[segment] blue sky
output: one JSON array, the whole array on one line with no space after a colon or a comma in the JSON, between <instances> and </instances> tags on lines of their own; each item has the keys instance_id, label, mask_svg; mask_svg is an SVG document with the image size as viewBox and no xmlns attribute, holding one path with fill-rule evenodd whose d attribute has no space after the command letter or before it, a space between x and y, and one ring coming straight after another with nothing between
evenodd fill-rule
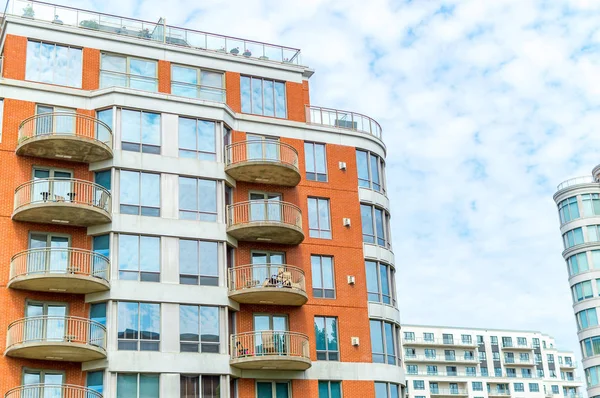
<instances>
[{"instance_id":1,"label":"blue sky","mask_svg":"<svg viewBox=\"0 0 600 398\"><path fill-rule=\"evenodd\" d=\"M599 162L600 99L600 2L593 0L462 0L369 1L347 0L311 0L299 2L268 0L197 1L183 0L158 1L107 0L99 1L60 1L66 4L155 21L163 15L169 24L302 48L302 62L317 70L311 81L312 104L366 113L380 122L389 151L387 162L388 185L392 204L392 225L403 322L540 330L556 337L559 346L579 352L556 209L552 199L557 184L565 179L589 173Z\"/></svg>"}]
</instances>

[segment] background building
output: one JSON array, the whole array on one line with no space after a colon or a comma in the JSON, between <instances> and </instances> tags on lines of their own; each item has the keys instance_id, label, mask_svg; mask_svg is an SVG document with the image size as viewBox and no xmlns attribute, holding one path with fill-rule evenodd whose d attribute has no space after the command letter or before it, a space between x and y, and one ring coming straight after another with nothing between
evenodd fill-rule
<instances>
[{"instance_id":1,"label":"background building","mask_svg":"<svg viewBox=\"0 0 600 398\"><path fill-rule=\"evenodd\" d=\"M11 0L1 24L0 135L0 301L0 340L5 354L0 359L0 393L10 397L241 397L358 397L397 398L403 395L404 374L400 359L399 318L384 171L386 151L377 122L359 114L311 106L308 80L314 72L301 64L299 50L168 26L43 3Z\"/></svg>"},{"instance_id":2,"label":"background building","mask_svg":"<svg viewBox=\"0 0 600 398\"><path fill-rule=\"evenodd\" d=\"M600 330L598 321L597 308L600 303L600 237L599 233L600 221L600 186L597 181L600 173L600 167L595 167L590 176L574 178L560 184L554 196L555 201L558 207L561 234L563 239L564 249L562 253L566 263L573 300L573 306L582 353L582 361L585 374L589 397L600 396Z\"/></svg>"},{"instance_id":3,"label":"background building","mask_svg":"<svg viewBox=\"0 0 600 398\"><path fill-rule=\"evenodd\" d=\"M408 390L410 398L459 396L468 397L578 397L583 397L580 392L581 380L575 376L575 365L573 353L561 351L555 348L553 338L540 332L446 327L441 326L403 325L403 346Z\"/></svg>"}]
</instances>

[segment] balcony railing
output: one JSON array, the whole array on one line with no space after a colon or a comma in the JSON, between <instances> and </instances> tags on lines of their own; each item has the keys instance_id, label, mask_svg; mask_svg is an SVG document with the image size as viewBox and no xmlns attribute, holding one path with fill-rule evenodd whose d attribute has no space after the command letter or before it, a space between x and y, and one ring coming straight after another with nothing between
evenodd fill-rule
<instances>
[{"instance_id":1,"label":"balcony railing","mask_svg":"<svg viewBox=\"0 0 600 398\"><path fill-rule=\"evenodd\" d=\"M452 356L438 355L434 356L416 355L405 355L405 361L434 362L469 362L467 363L475 362L479 362L479 359L475 357L462 357Z\"/></svg>"},{"instance_id":2,"label":"balcony railing","mask_svg":"<svg viewBox=\"0 0 600 398\"><path fill-rule=\"evenodd\" d=\"M579 176L581 177L577 177L569 179L561 183L557 186L557 191L567 188L572 186L597 182L593 176Z\"/></svg>"},{"instance_id":3,"label":"balcony railing","mask_svg":"<svg viewBox=\"0 0 600 398\"><path fill-rule=\"evenodd\" d=\"M306 292L305 279L305 275L303 270L297 267L281 264L252 264L229 269L229 292L238 292L241 290L253 288L284 288L293 289Z\"/></svg>"},{"instance_id":4,"label":"balcony railing","mask_svg":"<svg viewBox=\"0 0 600 398\"><path fill-rule=\"evenodd\" d=\"M228 217L227 221L229 226L233 226L241 224L264 223L284 224L302 229L302 217L300 208L290 203L271 200L251 200L234 204L228 206Z\"/></svg>"},{"instance_id":5,"label":"balcony railing","mask_svg":"<svg viewBox=\"0 0 600 398\"><path fill-rule=\"evenodd\" d=\"M87 388L79 386L67 384L32 384L15 387L11 389L5 394L4 398L36 398L45 397L82 398L103 398L102 394Z\"/></svg>"},{"instance_id":6,"label":"balcony railing","mask_svg":"<svg viewBox=\"0 0 600 398\"><path fill-rule=\"evenodd\" d=\"M380 139L382 138L382 130L380 125L375 120L364 115L352 112L313 106L306 106L306 117L307 123L351 130L372 135Z\"/></svg>"},{"instance_id":7,"label":"balcony railing","mask_svg":"<svg viewBox=\"0 0 600 398\"><path fill-rule=\"evenodd\" d=\"M230 343L231 360L268 357L273 356L283 359L283 357L295 357L301 359L310 360L309 346L308 337L302 333L298 333L285 331L254 331L232 335Z\"/></svg>"},{"instance_id":8,"label":"balcony railing","mask_svg":"<svg viewBox=\"0 0 600 398\"><path fill-rule=\"evenodd\" d=\"M171 94L174 95L191 98L195 98L222 103L226 103L226 90L223 88L204 85L199 85L191 83L177 81L171 80Z\"/></svg>"},{"instance_id":9,"label":"balcony railing","mask_svg":"<svg viewBox=\"0 0 600 398\"><path fill-rule=\"evenodd\" d=\"M17 277L25 276L51 274L52 275L63 274L78 275L88 277L96 277L108 282L109 268L110 260L102 254L93 251L71 248L62 248L48 247L46 248L35 248L20 252L13 256L11 260L10 277L11 280Z\"/></svg>"},{"instance_id":10,"label":"balcony railing","mask_svg":"<svg viewBox=\"0 0 600 398\"><path fill-rule=\"evenodd\" d=\"M300 50L292 48L249 40L166 25L163 17L156 23L80 9L31 0L9 0L6 10L8 14L56 24L82 28L136 39L199 50L227 54L233 56L237 55L252 59L300 65Z\"/></svg>"},{"instance_id":11,"label":"balcony railing","mask_svg":"<svg viewBox=\"0 0 600 398\"><path fill-rule=\"evenodd\" d=\"M453 395L467 395L467 391L468 390L459 388L457 389L441 389L437 388L439 389L431 389L430 391L431 395L442 395L446 396Z\"/></svg>"},{"instance_id":12,"label":"balcony railing","mask_svg":"<svg viewBox=\"0 0 600 398\"><path fill-rule=\"evenodd\" d=\"M286 164L298 168L298 153L296 149L290 145L274 140L247 140L227 145L226 150L226 165L230 165L245 162L269 162Z\"/></svg>"},{"instance_id":13,"label":"balcony railing","mask_svg":"<svg viewBox=\"0 0 600 398\"><path fill-rule=\"evenodd\" d=\"M7 349L17 344L38 343L67 343L93 346L105 351L106 345L106 328L101 324L92 320L84 318L68 316L36 316L21 319L13 322L8 326Z\"/></svg>"},{"instance_id":14,"label":"balcony railing","mask_svg":"<svg viewBox=\"0 0 600 398\"><path fill-rule=\"evenodd\" d=\"M440 338L436 339L430 339L417 338L413 339L403 339L403 345L436 345L441 346L439 345L462 346L468 346L475 347L479 344L475 343L477 342L471 341L453 340Z\"/></svg>"}]
</instances>

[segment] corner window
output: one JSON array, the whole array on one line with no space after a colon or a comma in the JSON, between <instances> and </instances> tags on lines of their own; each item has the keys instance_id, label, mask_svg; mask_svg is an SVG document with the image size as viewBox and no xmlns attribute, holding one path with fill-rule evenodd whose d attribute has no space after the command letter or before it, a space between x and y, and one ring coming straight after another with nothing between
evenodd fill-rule
<instances>
[{"instance_id":1,"label":"corner window","mask_svg":"<svg viewBox=\"0 0 600 398\"><path fill-rule=\"evenodd\" d=\"M367 151L356 149L356 158L359 186L372 189L376 191L385 192L384 181L384 162L379 156Z\"/></svg>"},{"instance_id":2,"label":"corner window","mask_svg":"<svg viewBox=\"0 0 600 398\"><path fill-rule=\"evenodd\" d=\"M338 327L337 322L337 318L333 317L322 317L316 316L314 319L314 324L317 356L317 360L339 361Z\"/></svg>"},{"instance_id":3,"label":"corner window","mask_svg":"<svg viewBox=\"0 0 600 398\"><path fill-rule=\"evenodd\" d=\"M160 335L160 304L150 303L124 302L118 302L118 350L149 351L159 351Z\"/></svg>"},{"instance_id":4,"label":"corner window","mask_svg":"<svg viewBox=\"0 0 600 398\"><path fill-rule=\"evenodd\" d=\"M224 72L219 72L207 70L202 70L198 68L176 65L171 65L171 94L191 98L197 98L205 100L220 102L225 102L224 76Z\"/></svg>"},{"instance_id":5,"label":"corner window","mask_svg":"<svg viewBox=\"0 0 600 398\"><path fill-rule=\"evenodd\" d=\"M317 255L311 255L311 271L312 275L313 297L318 298L335 298L334 278L333 261L333 257Z\"/></svg>"},{"instance_id":6,"label":"corner window","mask_svg":"<svg viewBox=\"0 0 600 398\"><path fill-rule=\"evenodd\" d=\"M309 236L314 238L331 239L332 235L331 231L329 199L317 198L312 198L308 197L308 204Z\"/></svg>"},{"instance_id":7,"label":"corner window","mask_svg":"<svg viewBox=\"0 0 600 398\"><path fill-rule=\"evenodd\" d=\"M117 389L116 398L159 398L159 374L139 374L119 373L117 376Z\"/></svg>"},{"instance_id":8,"label":"corner window","mask_svg":"<svg viewBox=\"0 0 600 398\"><path fill-rule=\"evenodd\" d=\"M598 320L596 310L596 308L591 308L578 312L576 315L577 322L580 330L592 327L598 326Z\"/></svg>"},{"instance_id":9,"label":"corner window","mask_svg":"<svg viewBox=\"0 0 600 398\"><path fill-rule=\"evenodd\" d=\"M561 201L558 206L559 208L559 215L561 223L562 224L566 223L574 219L580 218L580 213L578 208L577 197L575 196Z\"/></svg>"},{"instance_id":10,"label":"corner window","mask_svg":"<svg viewBox=\"0 0 600 398\"><path fill-rule=\"evenodd\" d=\"M581 227L571 230L566 232L563 236L563 240L565 249L567 249L576 245L579 245L584 243L583 231Z\"/></svg>"},{"instance_id":11,"label":"corner window","mask_svg":"<svg viewBox=\"0 0 600 398\"><path fill-rule=\"evenodd\" d=\"M80 88L82 87L82 49L73 47L44 42L29 40L27 44L26 80L65 86Z\"/></svg>"},{"instance_id":12,"label":"corner window","mask_svg":"<svg viewBox=\"0 0 600 398\"><path fill-rule=\"evenodd\" d=\"M253 77L241 76L241 107L243 113L249 113L267 116L273 116L279 118L287 118L286 105L286 96L285 83L283 82Z\"/></svg>"},{"instance_id":13,"label":"corner window","mask_svg":"<svg viewBox=\"0 0 600 398\"><path fill-rule=\"evenodd\" d=\"M119 279L126 280L132 280L150 282L160 282L160 238L156 237L120 234L118 235L119 249L118 255L119 271Z\"/></svg>"},{"instance_id":14,"label":"corner window","mask_svg":"<svg viewBox=\"0 0 600 398\"><path fill-rule=\"evenodd\" d=\"M179 239L179 261L180 283L185 284L212 286L218 286L218 242Z\"/></svg>"},{"instance_id":15,"label":"corner window","mask_svg":"<svg viewBox=\"0 0 600 398\"><path fill-rule=\"evenodd\" d=\"M158 217L160 216L160 175L158 174L120 170L120 213L127 214Z\"/></svg>"},{"instance_id":16,"label":"corner window","mask_svg":"<svg viewBox=\"0 0 600 398\"><path fill-rule=\"evenodd\" d=\"M220 397L220 376L204 375L180 375L180 398L215 398Z\"/></svg>"},{"instance_id":17,"label":"corner window","mask_svg":"<svg viewBox=\"0 0 600 398\"><path fill-rule=\"evenodd\" d=\"M157 61L137 58L119 55L102 53L100 63L100 88L112 87L114 86L127 87L139 90L155 92L158 90L158 86L157 69L158 71Z\"/></svg>"},{"instance_id":18,"label":"corner window","mask_svg":"<svg viewBox=\"0 0 600 398\"><path fill-rule=\"evenodd\" d=\"M160 154L161 138L161 115L157 113L153 113L140 111L121 109L121 146L123 150L128 151L140 152L156 154Z\"/></svg>"},{"instance_id":19,"label":"corner window","mask_svg":"<svg viewBox=\"0 0 600 398\"><path fill-rule=\"evenodd\" d=\"M591 281L585 281L580 283L575 284L572 288L573 298L575 302L577 302L593 297L592 286Z\"/></svg>"},{"instance_id":20,"label":"corner window","mask_svg":"<svg viewBox=\"0 0 600 398\"><path fill-rule=\"evenodd\" d=\"M213 161L216 161L216 122L179 117L178 125L179 157Z\"/></svg>"},{"instance_id":21,"label":"corner window","mask_svg":"<svg viewBox=\"0 0 600 398\"><path fill-rule=\"evenodd\" d=\"M305 158L306 176L307 180L323 182L327 182L327 172L325 144L322 144L307 142L304 143Z\"/></svg>"},{"instance_id":22,"label":"corner window","mask_svg":"<svg viewBox=\"0 0 600 398\"><path fill-rule=\"evenodd\" d=\"M568 257L567 260L569 275L572 276L576 275L582 272L589 271L590 267L588 263L587 252L584 252ZM593 262L600 265L600 250L591 251ZM539 339L538 341L538 347L539 345Z\"/></svg>"},{"instance_id":23,"label":"corner window","mask_svg":"<svg viewBox=\"0 0 600 398\"><path fill-rule=\"evenodd\" d=\"M219 325L219 307L180 305L180 348L181 352L190 352L219 353L220 342Z\"/></svg>"},{"instance_id":24,"label":"corner window","mask_svg":"<svg viewBox=\"0 0 600 398\"><path fill-rule=\"evenodd\" d=\"M367 243L376 244L387 248L391 247L389 222L390 218L389 214L382 209L371 205L361 204L361 217L363 237L363 242Z\"/></svg>"},{"instance_id":25,"label":"corner window","mask_svg":"<svg viewBox=\"0 0 600 398\"><path fill-rule=\"evenodd\" d=\"M179 219L194 220L213 222L217 222L217 182L213 180L179 177Z\"/></svg>"},{"instance_id":26,"label":"corner window","mask_svg":"<svg viewBox=\"0 0 600 398\"><path fill-rule=\"evenodd\" d=\"M337 381L318 381L319 394L319 398L342 398L342 392L341 383L343 382Z\"/></svg>"},{"instance_id":27,"label":"corner window","mask_svg":"<svg viewBox=\"0 0 600 398\"><path fill-rule=\"evenodd\" d=\"M396 326L388 322L374 320L370 320L371 347L372 349L372 361L375 363L385 363L394 365L396 364L397 352L398 330Z\"/></svg>"},{"instance_id":28,"label":"corner window","mask_svg":"<svg viewBox=\"0 0 600 398\"><path fill-rule=\"evenodd\" d=\"M379 302L396 306L395 275L395 270L389 265L373 261L365 261L366 269L367 286L368 300L374 302Z\"/></svg>"}]
</instances>

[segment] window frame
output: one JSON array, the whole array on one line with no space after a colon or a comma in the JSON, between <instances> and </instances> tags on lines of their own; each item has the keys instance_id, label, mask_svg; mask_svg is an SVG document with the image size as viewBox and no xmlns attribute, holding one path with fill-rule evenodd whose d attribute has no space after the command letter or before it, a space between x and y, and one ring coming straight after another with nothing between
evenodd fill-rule
<instances>
[{"instance_id":1,"label":"window frame","mask_svg":"<svg viewBox=\"0 0 600 398\"><path fill-rule=\"evenodd\" d=\"M314 324L315 332L315 345L317 356L317 361L334 361L341 362L340 354L340 350L339 321L337 316L323 316L315 315L313 320ZM322 319L323 325L323 329L325 333L325 344L326 348L323 350L319 350L316 346L318 340L316 335L317 331L317 319ZM329 321L333 320L335 327L336 336L337 350L333 350L329 348L329 340L328 336L331 331L328 330L328 319ZM324 359L323 356L319 358L319 354L324 354Z\"/></svg>"},{"instance_id":2,"label":"window frame","mask_svg":"<svg viewBox=\"0 0 600 398\"><path fill-rule=\"evenodd\" d=\"M292 385L291 381L287 380L276 380L254 379L254 393L257 398L258 394L258 383L270 383L271 385L271 397L274 398L276 397L276 385L279 384L287 384L288 397L286 398L292 398Z\"/></svg>"},{"instance_id":3,"label":"window frame","mask_svg":"<svg viewBox=\"0 0 600 398\"><path fill-rule=\"evenodd\" d=\"M242 74L240 77L240 92L241 112L247 114L251 114L282 119L288 119L287 100L287 89L285 81ZM265 93L264 82L267 81L273 83L273 115L265 115ZM261 113L254 112L255 106L253 96L253 80L260 80L261 84ZM284 107L283 112L283 116L278 115L276 88L276 84L282 84L283 90L283 101ZM246 108L244 97L244 83L245 79L248 79L249 95L248 94L249 101L248 106L250 107L250 111L243 110Z\"/></svg>"},{"instance_id":4,"label":"window frame","mask_svg":"<svg viewBox=\"0 0 600 398\"><path fill-rule=\"evenodd\" d=\"M221 123L217 121L195 117L191 117L178 115L178 158L187 159L195 159L203 161L211 161L215 162L218 161L217 153L218 151L217 144L218 146L218 131L221 130ZM202 150L200 150L199 145L202 137L199 134L199 123L202 122L213 123L213 152ZM181 141L182 133L181 120L195 121L195 129L194 133L195 139L195 149L186 148L182 148ZM182 152L194 153L195 157L189 156L182 156ZM209 155L205 158L202 158L201 155Z\"/></svg>"},{"instance_id":5,"label":"window frame","mask_svg":"<svg viewBox=\"0 0 600 398\"><path fill-rule=\"evenodd\" d=\"M334 256L318 254L311 254L311 268L312 290L313 298L326 299L336 299L335 267ZM319 257L319 266L321 285L325 284L323 261L323 258L329 258L331 262L331 272L332 288L327 288L323 286L319 287L315 287L315 277L314 279L315 271L315 267L313 263L313 258ZM327 296L327 291L331 291L331 296ZM314 293L321 290L320 296Z\"/></svg>"},{"instance_id":6,"label":"window frame","mask_svg":"<svg viewBox=\"0 0 600 398\"><path fill-rule=\"evenodd\" d=\"M391 250L391 229L390 225L391 217L389 213L385 208L377 206L373 204L364 203L360 202L361 212L361 227L363 239L363 243L379 246ZM379 237L377 229L377 220L376 211L378 210L382 211L382 219L383 237ZM371 221L370 222L373 234L365 233L364 228L366 222ZM369 208L369 220L363 220L365 213L364 214L363 209ZM381 240L383 241L383 245L378 242Z\"/></svg>"},{"instance_id":7,"label":"window frame","mask_svg":"<svg viewBox=\"0 0 600 398\"><path fill-rule=\"evenodd\" d=\"M143 372L139 373L131 372L117 372L115 380L115 397L120 398L140 398L140 384L141 386L140 380L141 376L156 376L157 380L157 398L160 394L160 373L147 373ZM136 375L136 397L125 397L119 394L118 387L118 383L119 375Z\"/></svg>"},{"instance_id":8,"label":"window frame","mask_svg":"<svg viewBox=\"0 0 600 398\"><path fill-rule=\"evenodd\" d=\"M332 398L331 388L331 384L336 382L339 386L340 395L338 396L341 398L343 397L343 380L318 380L318 385L319 397L317 398ZM328 392L326 397L322 397L321 394L321 383L327 383L327 388Z\"/></svg>"},{"instance_id":9,"label":"window frame","mask_svg":"<svg viewBox=\"0 0 600 398\"><path fill-rule=\"evenodd\" d=\"M207 222L219 222L219 193L220 185L218 180L180 175L178 177L178 220L185 220ZM195 210L182 208L181 185L183 180L190 180L195 182L195 195L196 208ZM200 209L201 199L202 196L206 195L206 192L200 192L201 186L201 182L209 182L214 184L214 211L211 211ZM188 218L182 217L182 214L191 214L195 214L195 218Z\"/></svg>"},{"instance_id":10,"label":"window frame","mask_svg":"<svg viewBox=\"0 0 600 398\"><path fill-rule=\"evenodd\" d=\"M83 47L74 46L72 45L28 38L27 40L25 70L25 81L40 82L38 83L57 85L55 86L69 87L81 89L83 85ZM36 80L31 79L32 76L27 76L28 67L27 66L29 58L28 56L29 50L29 42L34 43L39 43L39 51L42 52L42 45L52 45L54 48L52 57L54 62L52 69L52 81L50 82L43 81L38 78L41 76L41 65L37 65L36 72L38 79ZM57 47L62 47L67 49L68 53L67 57L68 59L68 63L67 67L70 72L79 70L78 73L78 84L73 85L67 84L60 84L56 82L56 71L57 67L56 62L57 59L56 54ZM80 56L80 68L74 68L70 65L72 61L71 50L79 50Z\"/></svg>"},{"instance_id":11,"label":"window frame","mask_svg":"<svg viewBox=\"0 0 600 398\"><path fill-rule=\"evenodd\" d=\"M327 145L323 143L308 141L304 141L305 165L305 173L307 181L320 182L328 182L327 154ZM317 171L318 167L317 154L317 146L323 147L324 174ZM308 146L309 146L312 153L313 167L314 172L309 172L309 160L308 155L309 151Z\"/></svg>"},{"instance_id":12,"label":"window frame","mask_svg":"<svg viewBox=\"0 0 600 398\"><path fill-rule=\"evenodd\" d=\"M375 346L373 344L375 336L373 334L373 324L377 323L380 324L381 335L380 335L383 352L377 352L372 349L372 363L379 363L396 366L397 365L401 366L399 358L399 329L397 325L393 323L378 319L369 319L371 342L371 347ZM387 339L387 338L386 324L391 326L391 341L393 346L390 352ZM389 362L391 358L393 362Z\"/></svg>"},{"instance_id":13,"label":"window frame","mask_svg":"<svg viewBox=\"0 0 600 398\"><path fill-rule=\"evenodd\" d=\"M224 103L226 102L226 73L219 70L175 63L171 63L170 72L170 88L172 95L174 95L186 98L194 98L209 101ZM175 67L184 68L196 71L196 80L200 83L197 84L174 80L173 77L174 76L173 69ZM221 75L221 87L207 85L202 83L202 72L217 73ZM186 95L174 94L174 84L190 88L194 88L196 91L196 96L191 97ZM205 89L213 94L220 92L221 100L210 99L202 96L203 89Z\"/></svg>"},{"instance_id":14,"label":"window frame","mask_svg":"<svg viewBox=\"0 0 600 398\"><path fill-rule=\"evenodd\" d=\"M220 307L212 305L181 304L179 305L179 317L180 333L179 337L180 353L187 353L220 354L221 348L221 311ZM183 322L182 311L182 307L191 307L197 310L196 314L198 323L197 325L198 335L198 341L190 340L182 340L181 335L181 329L182 331L181 323ZM218 332L217 337L218 341L202 340L203 333L202 332L202 309L209 308L216 311L217 316L216 317L217 323L216 328ZM196 350L184 350L183 347L191 347L196 344ZM208 347L216 347L216 351L205 350L205 345Z\"/></svg>"},{"instance_id":15,"label":"window frame","mask_svg":"<svg viewBox=\"0 0 600 398\"><path fill-rule=\"evenodd\" d=\"M161 259L162 247L162 239L160 236L144 235L136 234L118 233L117 241L118 273L118 280L132 280L134 279L123 278L122 273L132 274L137 272L137 277L136 281L143 282L147 282L160 283L161 279L162 264ZM137 247L138 251L137 258L138 262L137 267L137 271L127 269L121 270L121 263L123 256L121 254L121 240L122 236L134 237L137 238ZM158 271L154 271L142 270L142 238L154 239L158 240L157 246L158 250ZM144 279L144 273L148 277L152 275L157 278L148 278Z\"/></svg>"},{"instance_id":16,"label":"window frame","mask_svg":"<svg viewBox=\"0 0 600 398\"><path fill-rule=\"evenodd\" d=\"M220 262L219 257L219 252L222 251L220 242L207 240L196 239L178 238L178 249L179 257L178 261L179 283L180 285L203 286L220 286L220 275L219 268ZM196 264L197 268L197 274L192 274L182 273L181 241L190 242L194 242L196 247L197 259L198 260ZM211 275L203 273L202 264L202 256L201 243L208 243L216 245L215 250L216 248L216 275ZM192 278L196 278L196 283L188 283L182 282L183 278L188 278L191 282ZM202 283L204 282L211 282L209 283Z\"/></svg>"},{"instance_id":17,"label":"window frame","mask_svg":"<svg viewBox=\"0 0 600 398\"><path fill-rule=\"evenodd\" d=\"M397 306L397 298L396 285L395 281L396 271L393 265L381 261L365 260L366 275L367 283L367 297L369 302L375 302L386 305ZM375 264L375 268L377 275L377 284L378 292L369 291L369 275L368 268L370 264ZM381 274L381 267L387 267L386 273L388 280L388 285L389 296L383 294L383 288ZM388 303L384 302L384 297L389 297L390 302ZM377 301L372 300L372 299L376 293L378 297Z\"/></svg>"},{"instance_id":18,"label":"window frame","mask_svg":"<svg viewBox=\"0 0 600 398\"><path fill-rule=\"evenodd\" d=\"M151 302L129 301L117 301L117 351L134 351L139 352L143 351L160 352L162 335L161 312L162 308L161 303ZM121 303L133 304L137 304L137 329L134 333L138 334L136 338L119 338L120 327L120 323L119 320L121 312L119 307ZM141 339L142 332L141 328L142 320L142 313L141 306L144 305L158 305L158 318L159 332L158 340L150 339ZM120 342L129 343L135 342L137 348L133 349L121 348ZM156 343L156 349L142 349L142 343Z\"/></svg>"},{"instance_id":19,"label":"window frame","mask_svg":"<svg viewBox=\"0 0 600 398\"><path fill-rule=\"evenodd\" d=\"M147 58L121 54L108 51L100 51L99 70L99 88L117 87L121 87L148 92L159 92L159 65L158 60ZM146 62L153 62L155 65L155 76L151 77L133 74L131 72L131 60L138 60ZM125 72L112 71L102 68L102 64L103 56L125 58ZM103 85L102 82L103 72L114 78L117 77L124 77L126 84L124 85ZM153 90L146 90L136 87L131 87L131 78L133 75L135 80L136 78L146 83L151 82L155 85Z\"/></svg>"},{"instance_id":20,"label":"window frame","mask_svg":"<svg viewBox=\"0 0 600 398\"><path fill-rule=\"evenodd\" d=\"M161 155L163 147L162 145L163 141L162 135L163 131L162 126L162 121L163 117L161 112L152 112L141 109L126 108L120 107L119 109L119 127L121 132L120 141L121 150L129 152ZM124 120L123 113L139 113L139 142L129 141L124 140L123 131L126 129L123 124ZM158 144L151 144L143 142L144 136L144 114L153 115L158 117ZM133 149L134 145L138 147L138 149Z\"/></svg>"},{"instance_id":21,"label":"window frame","mask_svg":"<svg viewBox=\"0 0 600 398\"><path fill-rule=\"evenodd\" d=\"M151 173L139 170L119 169L119 210L120 214L135 215L149 217L161 217L161 200L162 188L161 173ZM123 181L123 172L138 174L138 202L142 202L144 195L142 181L142 176L145 175L158 176L158 192L157 196L158 200L158 207L152 206L144 206L140 203L136 204L123 203L123 198L122 196L124 191L122 181ZM132 209L136 207L138 211L136 215L129 212L123 212L123 205ZM148 211L157 211L157 214L149 214ZM146 208L147 214L142 214Z\"/></svg>"},{"instance_id":22,"label":"window frame","mask_svg":"<svg viewBox=\"0 0 600 398\"><path fill-rule=\"evenodd\" d=\"M385 196L386 192L385 165L384 159L377 154L371 151L357 148L356 151L356 162L357 168L358 186L364 188L370 189L374 191L383 193ZM366 154L368 181L360 177L360 172L358 164L359 151ZM373 178L372 156L376 158L377 162L377 171L379 178L379 183L380 187L378 190L375 185Z\"/></svg>"},{"instance_id":23,"label":"window frame","mask_svg":"<svg viewBox=\"0 0 600 398\"><path fill-rule=\"evenodd\" d=\"M331 203L329 198L317 197L310 196L306 198L308 203L307 210L308 216L309 237L316 239L326 239L330 240L333 238L332 227ZM327 219L329 229L321 228L322 221L320 215L321 203L326 202L327 213L328 221ZM311 215L311 201L315 201L316 211L316 215ZM317 226L316 228L311 228L311 218L316 222Z\"/></svg>"}]
</instances>

